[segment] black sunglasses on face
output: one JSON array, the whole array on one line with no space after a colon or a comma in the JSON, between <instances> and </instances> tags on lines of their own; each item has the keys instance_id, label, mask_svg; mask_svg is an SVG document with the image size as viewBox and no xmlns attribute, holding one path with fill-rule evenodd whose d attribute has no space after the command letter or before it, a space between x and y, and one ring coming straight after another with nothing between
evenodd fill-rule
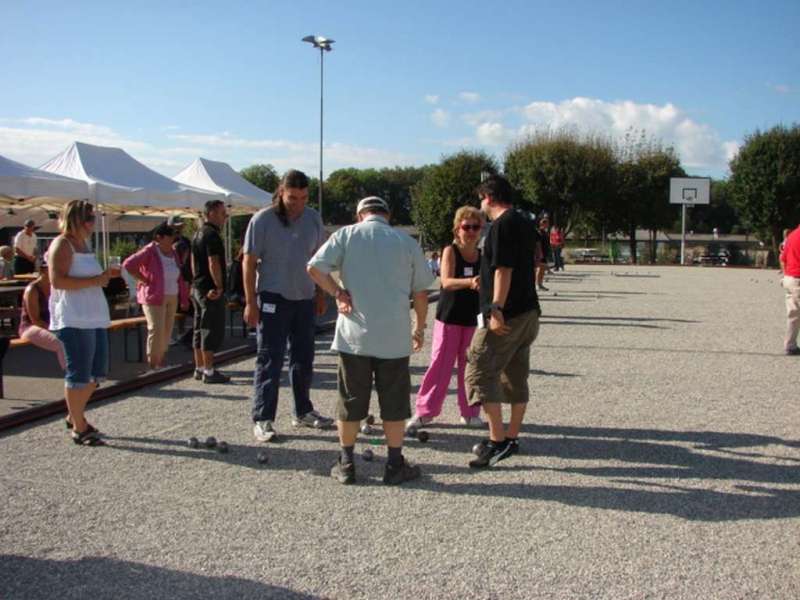
<instances>
[{"instance_id":1,"label":"black sunglasses on face","mask_svg":"<svg viewBox=\"0 0 800 600\"><path fill-rule=\"evenodd\" d=\"M463 225L460 225L460 229L464 231L480 231L481 227L481 226L477 224L469 225L470 224L465 225L461 224Z\"/></svg>"}]
</instances>

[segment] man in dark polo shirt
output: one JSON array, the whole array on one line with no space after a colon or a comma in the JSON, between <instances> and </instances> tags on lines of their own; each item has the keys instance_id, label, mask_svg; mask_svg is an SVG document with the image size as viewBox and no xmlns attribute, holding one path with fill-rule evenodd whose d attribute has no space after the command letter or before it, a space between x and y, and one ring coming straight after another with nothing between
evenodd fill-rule
<instances>
[{"instance_id":1,"label":"man in dark polo shirt","mask_svg":"<svg viewBox=\"0 0 800 600\"><path fill-rule=\"evenodd\" d=\"M205 383L226 383L231 379L214 369L214 352L220 349L224 337L225 327L225 311L224 288L226 277L226 264L224 246L220 231L227 217L225 203L219 199L205 203L205 221L192 240L191 255L193 278L191 298L194 310L194 332L193 347L195 362L195 379L201 380Z\"/></svg>"},{"instance_id":2,"label":"man in dark polo shirt","mask_svg":"<svg viewBox=\"0 0 800 600\"><path fill-rule=\"evenodd\" d=\"M470 405L481 403L488 421L490 438L482 447L480 455L468 464L473 468L487 468L518 452L518 436L529 398L528 385L530 347L539 331L540 308L535 286L535 257L537 234L534 223L512 207L512 188L505 178L495 175L485 180L478 188L482 211L492 220L483 248L480 271L480 306L479 326L474 335L468 351L465 377ZM511 403L511 412L508 429L504 428L501 403Z\"/></svg>"},{"instance_id":3,"label":"man in dark polo shirt","mask_svg":"<svg viewBox=\"0 0 800 600\"><path fill-rule=\"evenodd\" d=\"M793 356L800 355L800 350L797 343L800 326L800 227L796 227L786 238L780 256L780 260L784 276L781 284L785 290L785 299L787 314L787 331L784 342L785 354Z\"/></svg>"}]
</instances>

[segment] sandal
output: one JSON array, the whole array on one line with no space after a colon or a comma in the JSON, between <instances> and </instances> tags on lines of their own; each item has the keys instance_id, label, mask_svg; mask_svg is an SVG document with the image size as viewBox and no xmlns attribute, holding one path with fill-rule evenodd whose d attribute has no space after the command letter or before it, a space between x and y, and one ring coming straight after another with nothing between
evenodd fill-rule
<instances>
[{"instance_id":1,"label":"sandal","mask_svg":"<svg viewBox=\"0 0 800 600\"><path fill-rule=\"evenodd\" d=\"M91 432L93 433L100 434L99 430L98 430L87 421L87 432ZM73 425L69 419L70 418L65 418L65 426L67 430L71 430L73 429Z\"/></svg>"},{"instance_id":2,"label":"sandal","mask_svg":"<svg viewBox=\"0 0 800 600\"><path fill-rule=\"evenodd\" d=\"M76 445L95 446L105 445L105 442L99 438L97 432L88 429L81 433L72 430L70 434L72 440Z\"/></svg>"}]
</instances>

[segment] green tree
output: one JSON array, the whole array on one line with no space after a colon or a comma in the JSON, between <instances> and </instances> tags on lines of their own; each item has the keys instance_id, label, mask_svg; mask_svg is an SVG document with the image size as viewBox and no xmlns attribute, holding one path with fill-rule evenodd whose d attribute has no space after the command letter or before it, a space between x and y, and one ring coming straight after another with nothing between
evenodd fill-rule
<instances>
[{"instance_id":1,"label":"green tree","mask_svg":"<svg viewBox=\"0 0 800 600\"><path fill-rule=\"evenodd\" d=\"M495 175L498 171L498 166L494 158L482 151L463 151L444 157L440 163L428 168L419 182L412 188L413 204L411 212L413 220L420 232L424 245L428 248L440 249L452 241L452 222L456 209L463 205L477 206L478 200L475 191L481 180L481 175L484 171Z\"/></svg>"},{"instance_id":2,"label":"green tree","mask_svg":"<svg viewBox=\"0 0 800 600\"><path fill-rule=\"evenodd\" d=\"M745 137L744 144L737 155L730 163L731 176L729 181L734 202L747 226L765 242L769 242L775 254L782 239L782 229L796 227L800 221L800 125L795 124L790 127L779 125L765 132L758 131Z\"/></svg>"},{"instance_id":3,"label":"green tree","mask_svg":"<svg viewBox=\"0 0 800 600\"><path fill-rule=\"evenodd\" d=\"M668 228L674 221L675 206L669 203L669 178L686 176L672 147L664 146L661 141L649 136L643 131L629 130L616 148L617 159L616 174L616 197L610 202L613 206L609 212L613 219L612 230L626 231L629 237L631 260L637 263L636 232L637 228L646 228L650 234L650 262L656 262L656 236L658 230Z\"/></svg>"},{"instance_id":4,"label":"green tree","mask_svg":"<svg viewBox=\"0 0 800 600\"><path fill-rule=\"evenodd\" d=\"M696 205L689 211L687 219L687 228L700 233L711 233L715 227L721 234L739 233L744 231L740 216L733 202L730 183L726 180L713 180L711 184L711 196L709 205Z\"/></svg>"},{"instance_id":5,"label":"green tree","mask_svg":"<svg viewBox=\"0 0 800 600\"><path fill-rule=\"evenodd\" d=\"M542 130L511 146L505 155L504 170L511 183L521 191L523 198L531 203L537 212L544 210L551 215L552 222L568 233L582 216L598 208L611 191L614 179L614 154L612 144L605 138L592 135L582 135L574 129L565 128L556 130Z\"/></svg>"},{"instance_id":6,"label":"green tree","mask_svg":"<svg viewBox=\"0 0 800 600\"><path fill-rule=\"evenodd\" d=\"M256 164L240 170L240 175L245 179L257 187L272 194L278 186L280 178L275 169L271 164Z\"/></svg>"}]
</instances>

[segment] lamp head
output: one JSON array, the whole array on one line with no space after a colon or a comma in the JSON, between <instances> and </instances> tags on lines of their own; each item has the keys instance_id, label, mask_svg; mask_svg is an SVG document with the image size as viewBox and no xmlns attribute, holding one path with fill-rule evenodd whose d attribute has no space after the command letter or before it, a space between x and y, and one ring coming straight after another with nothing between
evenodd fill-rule
<instances>
[{"instance_id":1,"label":"lamp head","mask_svg":"<svg viewBox=\"0 0 800 600\"><path fill-rule=\"evenodd\" d=\"M314 48L319 48L328 52L332 50L332 45L336 40L329 39L322 36L314 36L310 35L303 38L302 37L302 41L312 44Z\"/></svg>"}]
</instances>

